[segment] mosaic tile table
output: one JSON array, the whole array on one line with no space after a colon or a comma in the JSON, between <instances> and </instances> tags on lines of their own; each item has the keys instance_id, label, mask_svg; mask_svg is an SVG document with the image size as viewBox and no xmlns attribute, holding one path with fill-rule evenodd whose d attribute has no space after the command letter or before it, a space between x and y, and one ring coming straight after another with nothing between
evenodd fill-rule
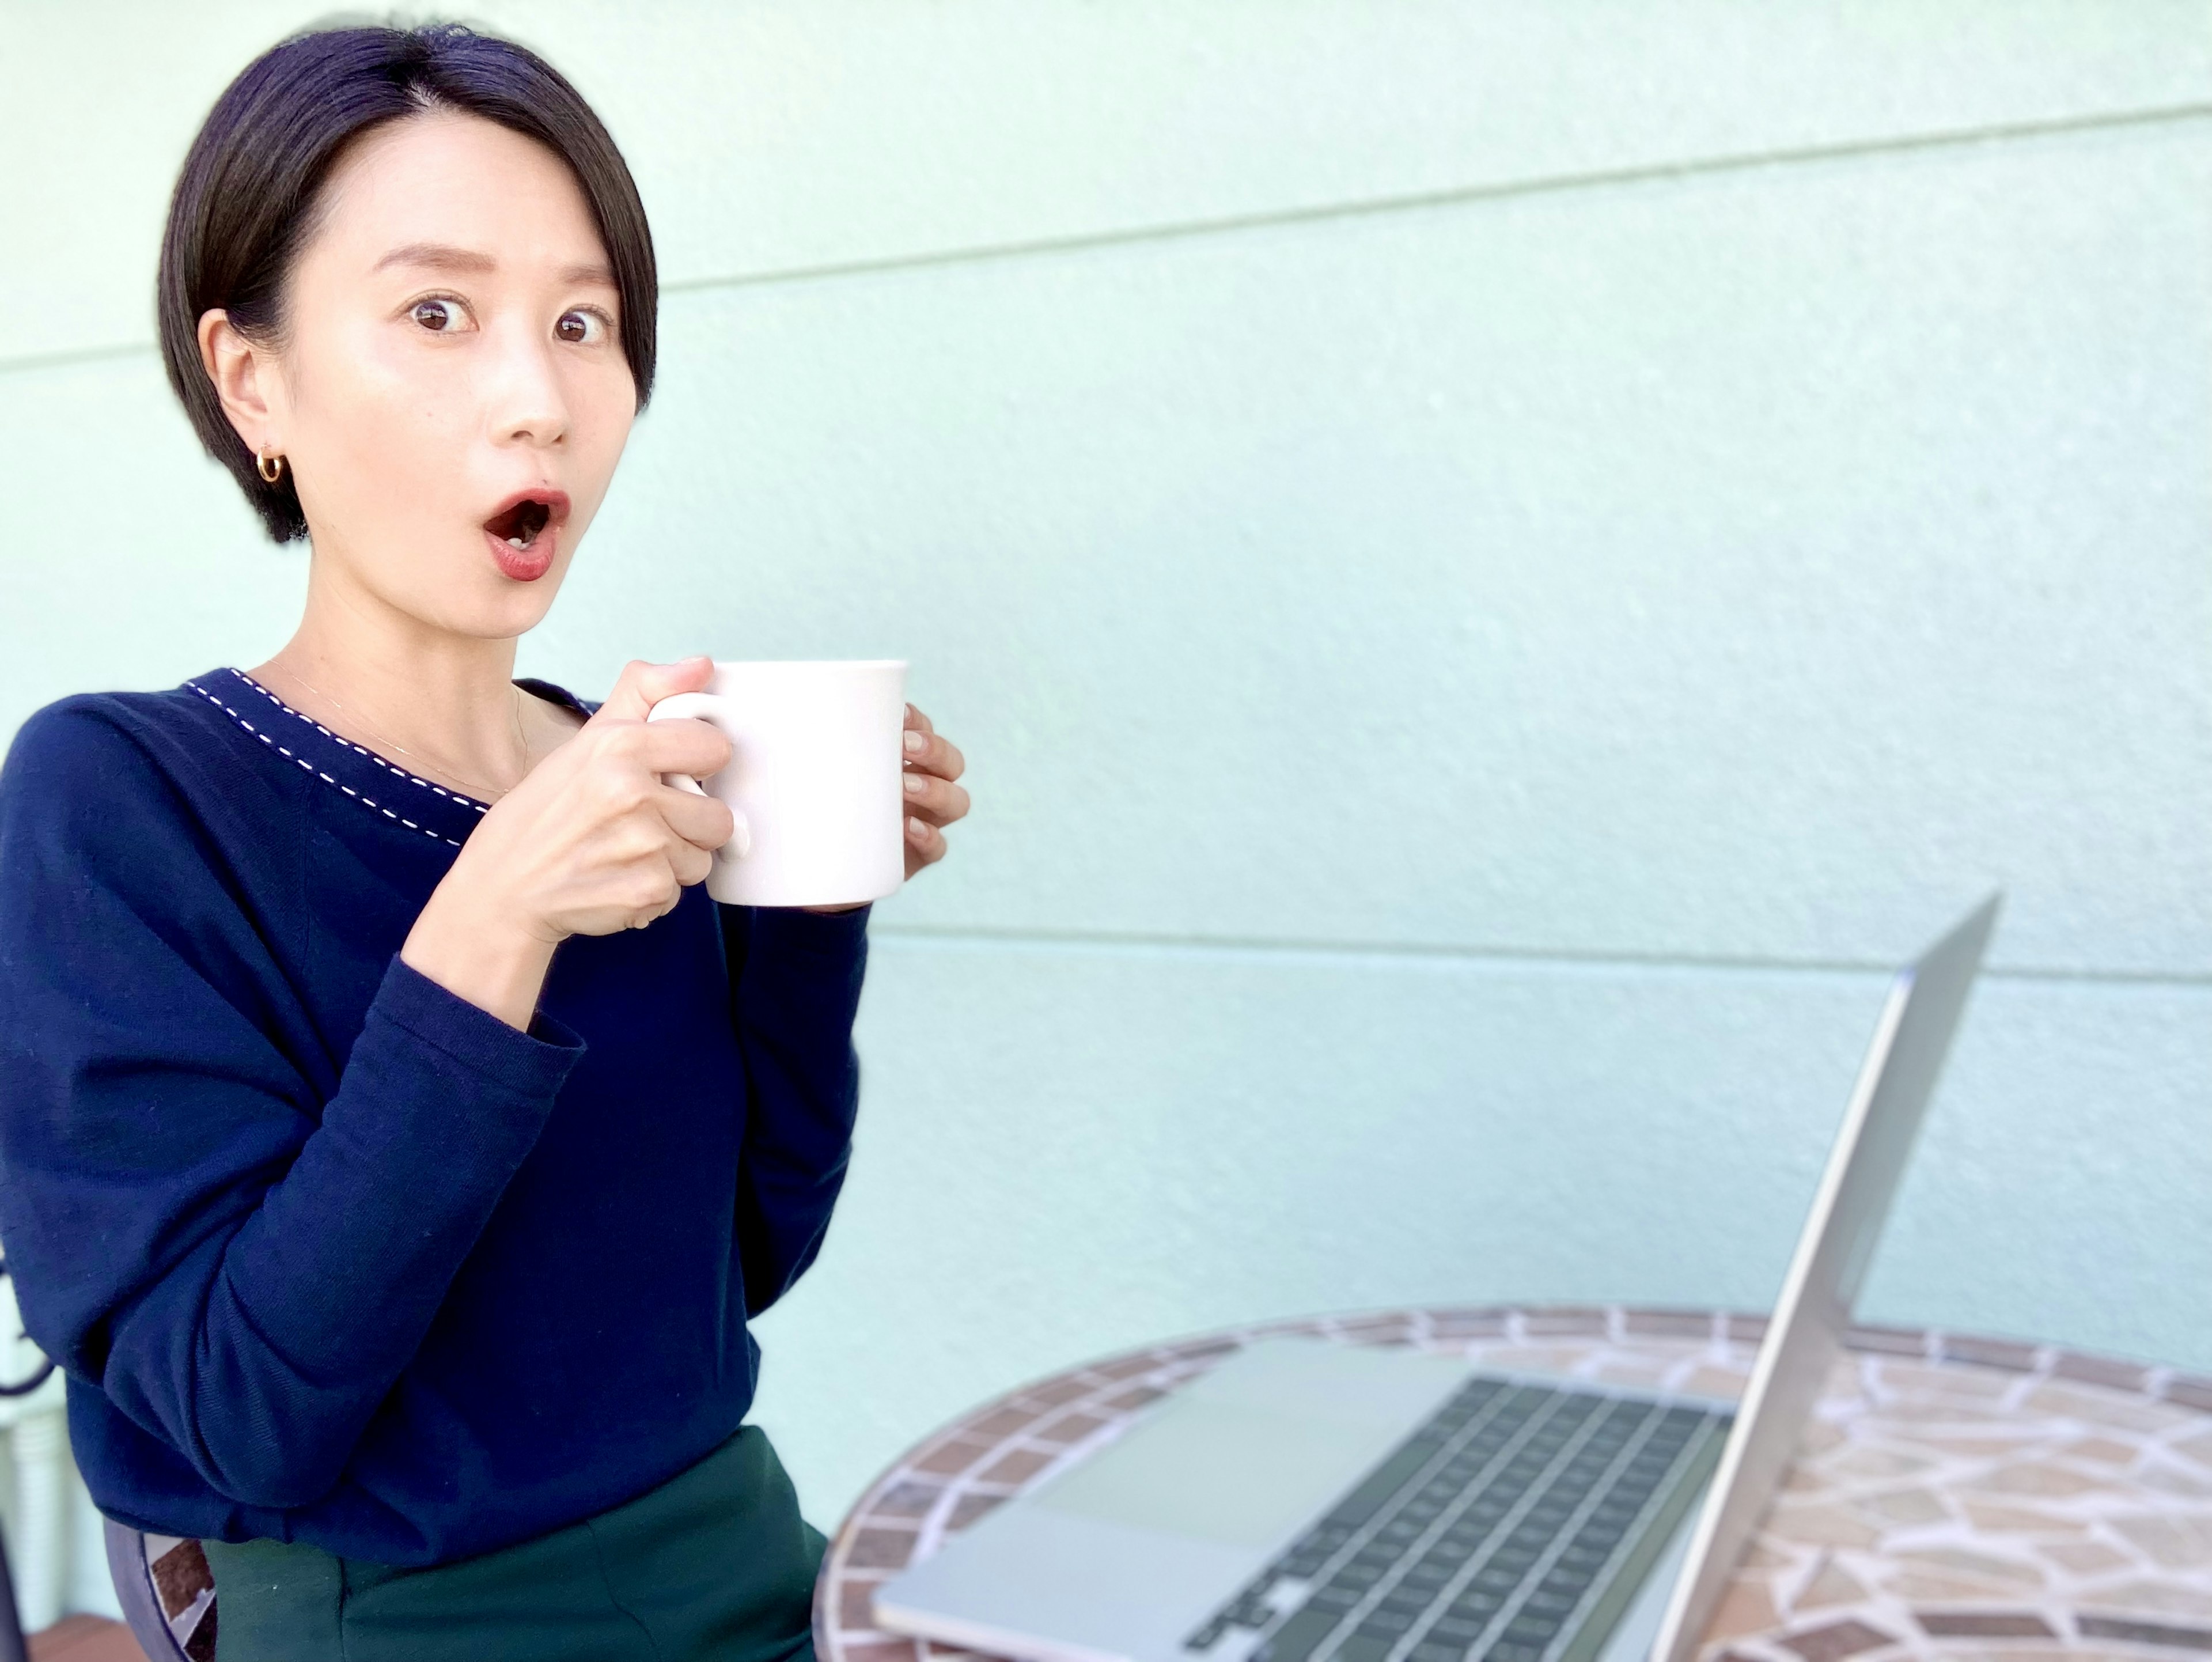
<instances>
[{"instance_id":1,"label":"mosaic tile table","mask_svg":"<svg viewBox=\"0 0 2212 1662\"><path fill-rule=\"evenodd\" d=\"M2212 1656L2212 1380L2063 1350L1935 1332L1861 1328L1832 1377L1796 1467L1706 1639L1707 1662L1887 1662L1900 1658L2039 1659ZM1024 1386L939 1432L904 1457L862 1496L834 1538L816 1592L816 1644L822 1662L922 1662L960 1653L876 1631L871 1619L872 1591L902 1566L924 1559L996 1506L1112 1439L1148 1405L1262 1334L1307 1332L1342 1342L1404 1346L1467 1355L1478 1364L1737 1396L1747 1375L1764 1318L1674 1311L1533 1309L1416 1311L1267 1324L1115 1356Z\"/></svg>"}]
</instances>

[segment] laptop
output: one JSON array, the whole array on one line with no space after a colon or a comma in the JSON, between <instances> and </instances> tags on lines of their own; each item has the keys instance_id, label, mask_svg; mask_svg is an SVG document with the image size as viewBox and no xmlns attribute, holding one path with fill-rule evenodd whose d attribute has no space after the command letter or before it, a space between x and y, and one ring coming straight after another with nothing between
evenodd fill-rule
<instances>
[{"instance_id":1,"label":"laptop","mask_svg":"<svg viewBox=\"0 0 2212 1662\"><path fill-rule=\"evenodd\" d=\"M877 1592L874 1619L884 1630L1043 1662L1688 1662L1788 1467L1850 1322L1853 1306L1994 925L2002 896L1993 895L1895 977L1741 1402L1531 1374L1475 1371L1465 1360L1291 1337L1260 1340L1167 1398L1118 1439L1006 1505Z\"/></svg>"}]
</instances>

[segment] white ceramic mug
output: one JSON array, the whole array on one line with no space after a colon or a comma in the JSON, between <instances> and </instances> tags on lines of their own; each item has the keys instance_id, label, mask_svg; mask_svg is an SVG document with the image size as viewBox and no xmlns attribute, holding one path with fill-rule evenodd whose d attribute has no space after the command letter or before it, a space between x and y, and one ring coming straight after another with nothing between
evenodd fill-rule
<instances>
[{"instance_id":1,"label":"white ceramic mug","mask_svg":"<svg viewBox=\"0 0 2212 1662\"><path fill-rule=\"evenodd\" d=\"M902 746L906 662L902 661L716 662L708 691L673 695L653 706L648 721L689 717L708 721L733 746L731 763L702 784L686 776L666 776L668 782L720 799L733 809L736 833L716 855L706 886L717 902L759 906L833 905L872 901L896 891L904 878Z\"/></svg>"}]
</instances>

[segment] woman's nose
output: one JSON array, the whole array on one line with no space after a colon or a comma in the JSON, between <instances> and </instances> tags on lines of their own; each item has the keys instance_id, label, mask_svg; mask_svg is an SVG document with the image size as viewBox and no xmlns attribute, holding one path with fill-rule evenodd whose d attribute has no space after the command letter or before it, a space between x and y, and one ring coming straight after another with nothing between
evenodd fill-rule
<instances>
[{"instance_id":1,"label":"woman's nose","mask_svg":"<svg viewBox=\"0 0 2212 1662\"><path fill-rule=\"evenodd\" d=\"M511 329L496 355L488 424L494 436L502 441L545 445L558 443L567 434L569 412L550 342L536 338L534 331Z\"/></svg>"}]
</instances>

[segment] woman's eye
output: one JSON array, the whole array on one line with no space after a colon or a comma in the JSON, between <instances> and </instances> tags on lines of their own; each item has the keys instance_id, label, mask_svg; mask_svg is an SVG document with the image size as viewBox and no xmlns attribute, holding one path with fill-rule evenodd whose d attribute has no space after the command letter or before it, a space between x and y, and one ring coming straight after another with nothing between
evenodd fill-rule
<instances>
[{"instance_id":1,"label":"woman's eye","mask_svg":"<svg viewBox=\"0 0 2212 1662\"><path fill-rule=\"evenodd\" d=\"M453 332L465 322L465 314L457 301L447 299L432 297L417 301L410 309L410 316L420 326L434 332Z\"/></svg>"},{"instance_id":2,"label":"woman's eye","mask_svg":"<svg viewBox=\"0 0 2212 1662\"><path fill-rule=\"evenodd\" d=\"M556 338L564 342L574 344L595 344L605 338L606 320L597 313L580 309L570 311L562 315L556 326Z\"/></svg>"}]
</instances>

